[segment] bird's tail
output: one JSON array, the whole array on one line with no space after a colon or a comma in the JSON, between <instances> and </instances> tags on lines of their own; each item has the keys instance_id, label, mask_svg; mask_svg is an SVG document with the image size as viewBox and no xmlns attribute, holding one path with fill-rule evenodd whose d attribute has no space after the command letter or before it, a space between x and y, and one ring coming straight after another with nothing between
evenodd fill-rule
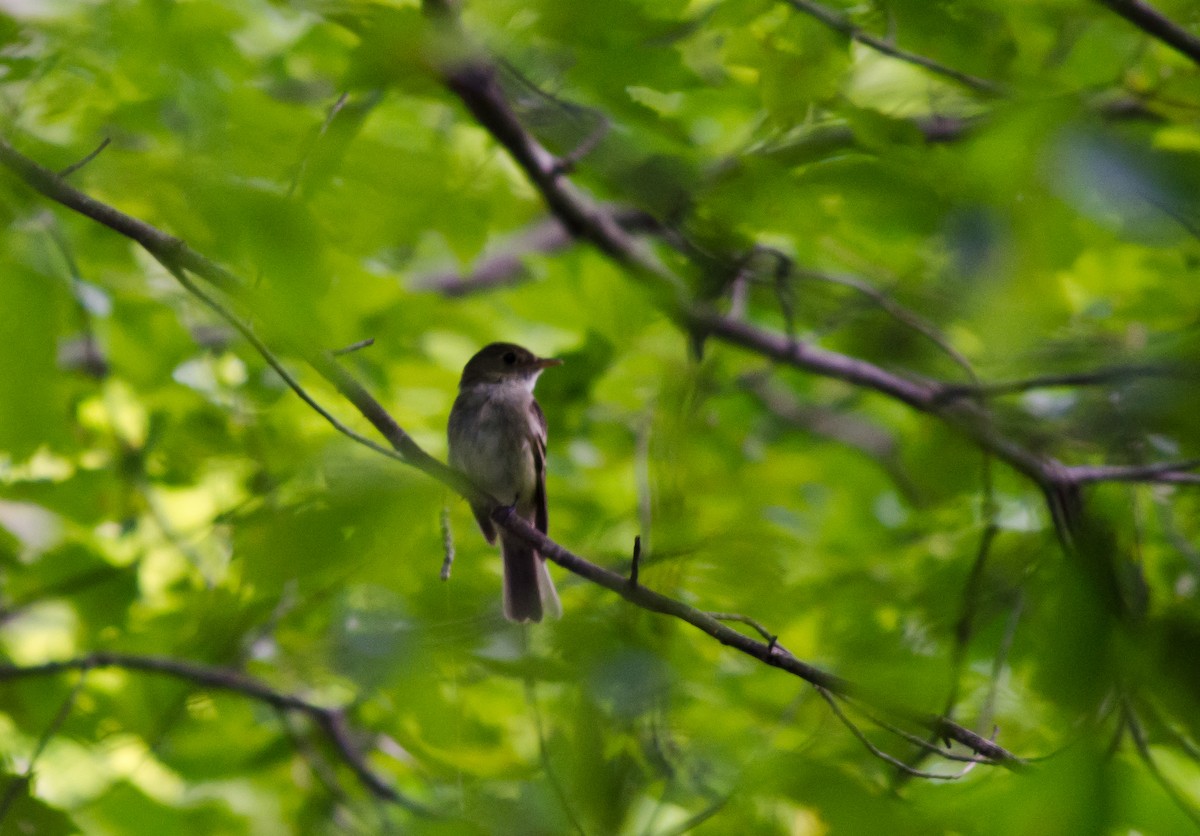
<instances>
[{"instance_id":1,"label":"bird's tail","mask_svg":"<svg viewBox=\"0 0 1200 836\"><path fill-rule=\"evenodd\" d=\"M525 543L502 533L501 537L504 577L503 594L504 616L510 620L518 622L540 622L546 613L555 618L562 617L562 607L557 593L544 561L536 550Z\"/></svg>"}]
</instances>

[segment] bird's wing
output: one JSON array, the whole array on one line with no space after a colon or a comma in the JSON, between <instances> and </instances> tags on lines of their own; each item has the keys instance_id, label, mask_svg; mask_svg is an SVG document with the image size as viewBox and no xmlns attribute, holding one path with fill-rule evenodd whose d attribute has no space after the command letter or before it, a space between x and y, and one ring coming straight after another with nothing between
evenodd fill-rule
<instances>
[{"instance_id":1,"label":"bird's wing","mask_svg":"<svg viewBox=\"0 0 1200 836\"><path fill-rule=\"evenodd\" d=\"M534 508L535 512L535 527L544 534L548 532L548 518L545 485L545 464L547 425L546 419L536 400L531 400L530 410L531 414L531 431L530 447L534 458L535 474Z\"/></svg>"}]
</instances>

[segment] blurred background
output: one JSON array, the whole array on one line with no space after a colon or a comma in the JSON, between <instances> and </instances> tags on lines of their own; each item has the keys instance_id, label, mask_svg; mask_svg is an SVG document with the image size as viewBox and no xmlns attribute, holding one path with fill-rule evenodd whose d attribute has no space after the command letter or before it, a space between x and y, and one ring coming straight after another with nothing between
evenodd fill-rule
<instances>
[{"instance_id":1,"label":"blurred background","mask_svg":"<svg viewBox=\"0 0 1200 836\"><path fill-rule=\"evenodd\" d=\"M566 362L542 376L536 394L549 420L549 536L587 559L624 573L641 535L640 583L704 610L751 616L797 656L927 714L944 714L1036 763L1021 772L937 758L847 708L865 739L909 765L956 780L917 778L870 752L811 687L553 566L566 615L529 629L502 620L498 553L480 538L466 504L429 478L348 440L297 398L252 346L132 242L35 194L10 171L0 172L0 833L914 833L1185 833L1200 823L1200 520L1197 486L1138 479L1085 486L1070 551L1043 489L942 421L883 394L794 368L680 327L645 281L562 230L520 168L437 77L450 48L414 2L225 0L0 3L0 136L83 191L173 235L240 276L254 298L229 301L326 409L366 435L373 431L290 347L335 349L374 340L340 359L426 451L445 459L445 425L463 363L484 343L507 339ZM687 298L768 331L867 361L909 380L1002 386L977 402L1005 439L1072 466L1194 460L1200 450L1196 381L1200 191L1200 60L1152 37L1099 2L690 2L464 2L462 36L496 62L498 82L522 127L570 165L569 179L615 213L685 285ZM312 718L242 694L126 666L38 673L33 666L102 651L174 659L249 674L279 693L346 710L351 737L376 773L435 817L373 795ZM1200 31L1195 5L1161 0L1156 6L1186 34ZM457 555L450 581L441 581L444 507ZM1115 579L1117 604L1096 579Z\"/></svg>"}]
</instances>

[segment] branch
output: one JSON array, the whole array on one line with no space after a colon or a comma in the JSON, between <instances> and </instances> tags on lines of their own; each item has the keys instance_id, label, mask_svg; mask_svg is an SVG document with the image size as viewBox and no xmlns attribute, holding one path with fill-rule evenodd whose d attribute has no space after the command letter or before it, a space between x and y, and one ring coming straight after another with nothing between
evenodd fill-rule
<instances>
[{"instance_id":1,"label":"branch","mask_svg":"<svg viewBox=\"0 0 1200 836\"><path fill-rule=\"evenodd\" d=\"M959 773L953 774L933 773L916 769L880 749L871 742L857 725L842 711L833 694L822 688L817 688L818 693L827 703L835 715L852 734L858 740L875 756L893 766L906 775L934 780L956 780L966 775L975 765L977 761L969 763Z\"/></svg>"},{"instance_id":2,"label":"branch","mask_svg":"<svg viewBox=\"0 0 1200 836\"><path fill-rule=\"evenodd\" d=\"M310 717L322 730L347 764L369 790L377 797L395 803L423 816L435 816L435 811L395 790L379 775L373 771L352 739L342 709L321 706L297 696L277 691L261 681L239 672L166 657L144 656L110 652L96 652L82 657L27 666L0 665L0 682L57 674L68 671L84 672L104 668L116 668L168 676L198 684L209 688L237 693L263 703L281 711L299 713Z\"/></svg>"},{"instance_id":3,"label":"branch","mask_svg":"<svg viewBox=\"0 0 1200 836\"><path fill-rule=\"evenodd\" d=\"M1082 466L1072 466L1067 469L1068 476L1073 483L1080 484L1092 482L1113 481L1188 484L1200 484L1200 474L1193 472L1200 468L1200 459L1175 462L1164 462L1145 465L1118 466L1114 465Z\"/></svg>"},{"instance_id":4,"label":"branch","mask_svg":"<svg viewBox=\"0 0 1200 836\"><path fill-rule=\"evenodd\" d=\"M247 325L188 278L173 257L185 251L198 276L216 276L236 288L241 284L232 274L188 248L180 241L58 182L52 173L30 162L0 140L0 163L8 165L36 188L69 208L75 209L140 242L189 290L241 332L304 401L342 433L378 452L397 458L443 483L474 504L493 508L491 516L496 524L535 547L544 557L648 610L679 618L728 646L835 694L859 697L924 727L942 738L956 740L994 763L1016 769L1022 762L1002 747L947 719L894 706L893 701L870 696L847 681L791 656L774 645L753 640L698 609L638 585L630 584L625 577L590 562L554 542L471 483L462 473L438 461L420 448L368 391L326 353L309 350L305 359L355 407L395 449L394 454L348 428L315 402ZM245 692L278 707L307 713L314 717L339 748L348 746L343 719L300 699L276 693L257 681L227 672L213 673L171 660L98 654L88 658L92 667L117 664L204 681L212 677L212 685ZM883 374L878 386L886 387L901 380L865 363L828 353L831 365L850 363L850 374L868 379ZM69 663L51 663L32 670L50 673L70 667L84 668L86 660ZM929 389L913 384L908 393L914 401L929 402ZM375 791L370 772L360 760L360 777Z\"/></svg>"},{"instance_id":5,"label":"branch","mask_svg":"<svg viewBox=\"0 0 1200 836\"><path fill-rule=\"evenodd\" d=\"M1126 700L1123 710L1127 727L1130 732L1139 756L1154 779L1170 799L1196 826L1200 827L1200 810L1160 769L1151 751L1142 722L1130 704Z\"/></svg>"},{"instance_id":6,"label":"branch","mask_svg":"<svg viewBox=\"0 0 1200 836\"><path fill-rule=\"evenodd\" d=\"M58 172L58 176L65 179L88 164L107 148L111 141L111 137L105 137L95 149L80 160L70 165Z\"/></svg>"},{"instance_id":7,"label":"branch","mask_svg":"<svg viewBox=\"0 0 1200 836\"><path fill-rule=\"evenodd\" d=\"M136 242L157 258L165 258L190 271L195 272L222 289L235 290L240 282L232 273L191 250L182 240L168 234L145 222L123 213L72 187L52 171L36 163L18 152L4 140L0 138L0 163L18 175L25 183L44 196L98 222Z\"/></svg>"},{"instance_id":8,"label":"branch","mask_svg":"<svg viewBox=\"0 0 1200 836\"><path fill-rule=\"evenodd\" d=\"M1184 29L1172 21L1144 0L1097 0L1104 5L1154 38L1164 43L1200 65L1200 38Z\"/></svg>"},{"instance_id":9,"label":"branch","mask_svg":"<svg viewBox=\"0 0 1200 836\"><path fill-rule=\"evenodd\" d=\"M555 217L540 221L515 236L496 253L475 263L467 273L454 272L436 273L416 278L411 285L416 289L433 291L452 298L519 284L530 277L524 258L533 253L548 254L568 248L579 241ZM658 231L660 225L645 213L638 210L613 210L613 217L617 224L629 234Z\"/></svg>"},{"instance_id":10,"label":"branch","mask_svg":"<svg viewBox=\"0 0 1200 836\"><path fill-rule=\"evenodd\" d=\"M922 498L919 490L905 470L899 454L896 440L889 431L853 413L825 405L802 403L782 386L773 385L765 373L751 373L739 377L738 382L744 389L755 397L762 408L789 426L845 446L862 454L877 464L895 484L904 497L915 505L921 504Z\"/></svg>"},{"instance_id":11,"label":"branch","mask_svg":"<svg viewBox=\"0 0 1200 836\"><path fill-rule=\"evenodd\" d=\"M951 385L935 381L915 380L897 375L867 361L823 349L720 314L711 309L685 300L682 280L616 223L613 217L571 184L553 157L521 124L513 113L496 78L496 68L470 50L446 0L424 0L425 11L445 28L444 35L461 40L456 54L470 53L471 57L441 66L442 81L510 154L541 194L552 212L574 236L592 243L658 292L662 310L696 336L713 336L788 365L878 392L937 417L969 438L983 450L1001 459L1048 492L1099 480L1191 482L1187 474L1143 474L1138 468L1076 469L1033 451L1002 435L994 426L988 413L971 403L945 403Z\"/></svg>"},{"instance_id":12,"label":"branch","mask_svg":"<svg viewBox=\"0 0 1200 836\"><path fill-rule=\"evenodd\" d=\"M1047 388L1100 386L1127 381L1151 378L1194 379L1198 376L1196 371L1171 364L1133 364L1115 366L1086 371L1044 375L1024 379L983 383L944 384L942 397L949 400L960 398L987 398Z\"/></svg>"},{"instance_id":13,"label":"branch","mask_svg":"<svg viewBox=\"0 0 1200 836\"><path fill-rule=\"evenodd\" d=\"M951 68L924 56L899 48L865 31L837 12L809 0L784 0L787 4L799 11L814 18L827 27L853 40L891 57L923 68L959 83L977 92L992 96L1003 95L1003 88L996 83Z\"/></svg>"},{"instance_id":14,"label":"branch","mask_svg":"<svg viewBox=\"0 0 1200 836\"><path fill-rule=\"evenodd\" d=\"M72 712L85 680L81 676L60 706L50 723L42 733L28 759L25 769L21 775L13 777L0 800L0 823L3 823L18 793L28 786L33 777L37 762L53 737L57 734Z\"/></svg>"}]
</instances>

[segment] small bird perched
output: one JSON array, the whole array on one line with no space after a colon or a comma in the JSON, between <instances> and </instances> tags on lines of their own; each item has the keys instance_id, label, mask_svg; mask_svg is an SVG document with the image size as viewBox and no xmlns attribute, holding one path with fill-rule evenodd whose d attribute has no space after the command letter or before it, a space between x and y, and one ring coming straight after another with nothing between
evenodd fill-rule
<instances>
[{"instance_id":1,"label":"small bird perched","mask_svg":"<svg viewBox=\"0 0 1200 836\"><path fill-rule=\"evenodd\" d=\"M543 533L547 533L547 507L545 487L546 418L533 396L534 383L544 369L561 364L562 360L541 358L526 349L512 343L493 343L479 350L465 365L448 422L449 463L465 473L477 486L502 503L511 504L516 513ZM503 561L504 588L503 599L505 617L513 621L541 622L544 612L560 618L562 607L543 558L532 547L501 530L499 534ZM495 543L497 531L489 516L490 508L472 504L472 510L488 543Z\"/></svg>"}]
</instances>

